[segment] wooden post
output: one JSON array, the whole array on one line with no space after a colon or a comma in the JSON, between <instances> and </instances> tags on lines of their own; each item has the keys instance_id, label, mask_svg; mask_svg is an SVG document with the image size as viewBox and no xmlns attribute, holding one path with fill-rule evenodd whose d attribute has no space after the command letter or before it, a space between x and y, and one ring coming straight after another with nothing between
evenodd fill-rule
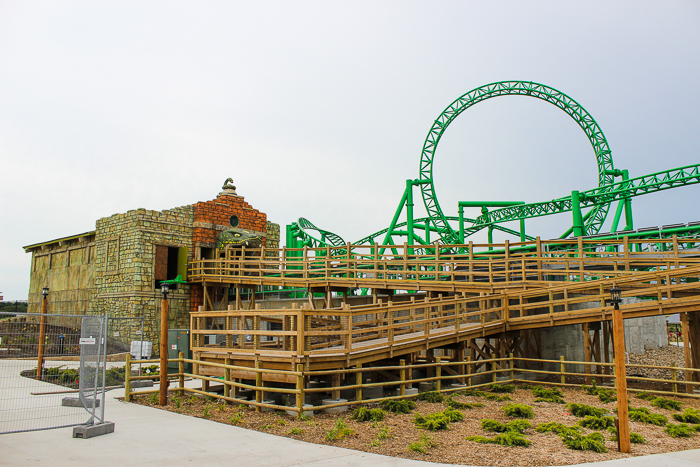
<instances>
[{"instance_id":1,"label":"wooden post","mask_svg":"<svg viewBox=\"0 0 700 467\"><path fill-rule=\"evenodd\" d=\"M296 387L297 391L299 391L296 395L296 404L298 411L297 417L300 418L303 416L304 392L304 379L303 374L304 364L297 364L296 367L297 372L300 373L297 377Z\"/></svg>"},{"instance_id":2,"label":"wooden post","mask_svg":"<svg viewBox=\"0 0 700 467\"><path fill-rule=\"evenodd\" d=\"M560 381L562 385L566 384L565 365L564 360L565 362L565 358L564 356L560 356Z\"/></svg>"},{"instance_id":3,"label":"wooden post","mask_svg":"<svg viewBox=\"0 0 700 467\"><path fill-rule=\"evenodd\" d=\"M435 360L436 365L435 369L436 381L436 389L437 391L441 391L442 387L442 383L441 376L442 374L441 357L436 357Z\"/></svg>"},{"instance_id":4,"label":"wooden post","mask_svg":"<svg viewBox=\"0 0 700 467\"><path fill-rule=\"evenodd\" d=\"M467 376L468 374L467 381L467 386L470 387L472 386L472 380L471 376L472 372L471 356L467 356Z\"/></svg>"},{"instance_id":5,"label":"wooden post","mask_svg":"<svg viewBox=\"0 0 700 467\"><path fill-rule=\"evenodd\" d=\"M509 360L510 368L510 380L513 381L514 379L514 355L511 351L511 353L509 353L510 362Z\"/></svg>"},{"instance_id":6,"label":"wooden post","mask_svg":"<svg viewBox=\"0 0 700 467\"><path fill-rule=\"evenodd\" d=\"M228 384L231 380L231 372L230 368L225 368L224 371L224 394L223 392L224 397L230 397L231 393L231 386ZM225 358L225 365L231 365L231 358L227 355Z\"/></svg>"},{"instance_id":7,"label":"wooden post","mask_svg":"<svg viewBox=\"0 0 700 467\"><path fill-rule=\"evenodd\" d=\"M684 347L684 359L686 368L692 368L691 344L690 341L690 328L688 318L688 313L682 312L680 315L682 328L681 332L682 332ZM694 393L694 389L693 385L687 384L686 387L686 393L692 394ZM685 375L686 381L692 381L692 373L694 372L684 371Z\"/></svg>"},{"instance_id":8,"label":"wooden post","mask_svg":"<svg viewBox=\"0 0 700 467\"><path fill-rule=\"evenodd\" d=\"M361 388L362 383L363 383L362 373L363 372L360 371L356 372L356 384L361 386L360 387L356 388L356 402L361 403L363 399L362 390L362 386ZM356 366L357 369L361 369L363 364L358 362Z\"/></svg>"},{"instance_id":9,"label":"wooden post","mask_svg":"<svg viewBox=\"0 0 700 467\"><path fill-rule=\"evenodd\" d=\"M39 334L38 357L36 377L37 379L41 379L43 375L44 363L45 341L46 340L45 333L46 320L47 308L47 296L45 293L42 300L41 310L40 325Z\"/></svg>"},{"instance_id":10,"label":"wooden post","mask_svg":"<svg viewBox=\"0 0 700 467\"><path fill-rule=\"evenodd\" d=\"M256 402L261 404L263 394L262 390L263 382L263 377L262 372L256 370ZM262 366L262 362L256 361L255 365L256 369L260 370ZM255 407L256 413L261 411L260 405Z\"/></svg>"},{"instance_id":11,"label":"wooden post","mask_svg":"<svg viewBox=\"0 0 700 467\"><path fill-rule=\"evenodd\" d=\"M180 390L180 394L181 396L185 394L184 384L184 380L185 362L182 360L186 357L183 352L179 352L178 359L179 357L178 371L179 375L178 376L178 383Z\"/></svg>"},{"instance_id":12,"label":"wooden post","mask_svg":"<svg viewBox=\"0 0 700 467\"><path fill-rule=\"evenodd\" d=\"M161 303L161 320L160 347L159 351L160 355L159 386L159 405L163 406L168 404L168 327L169 315L167 293L164 293Z\"/></svg>"},{"instance_id":13,"label":"wooden post","mask_svg":"<svg viewBox=\"0 0 700 467\"><path fill-rule=\"evenodd\" d=\"M591 364L590 366L591 358L591 347L589 327L589 323L583 323L582 328L584 340L584 353L585 357L584 359L586 363L585 368L585 372L586 376L585 378L586 384L591 385Z\"/></svg>"},{"instance_id":14,"label":"wooden post","mask_svg":"<svg viewBox=\"0 0 700 467\"><path fill-rule=\"evenodd\" d=\"M126 353L125 374L125 380L124 384L125 388L125 402L131 402L132 398L131 393L131 357L130 353Z\"/></svg>"},{"instance_id":15,"label":"wooden post","mask_svg":"<svg viewBox=\"0 0 700 467\"><path fill-rule=\"evenodd\" d=\"M671 362L671 368L672 366L671 374L673 383L672 388L672 392L676 393L677 392L677 387L678 385L676 384L677 378L677 370L675 369L676 365L676 363L675 362Z\"/></svg>"},{"instance_id":16,"label":"wooden post","mask_svg":"<svg viewBox=\"0 0 700 467\"><path fill-rule=\"evenodd\" d=\"M628 453L631 452L630 443L627 389L625 354L625 342L622 312L619 308L619 304L615 304L613 312L613 328L615 359L618 417L619 421L618 438L620 442L620 452Z\"/></svg>"},{"instance_id":17,"label":"wooden post","mask_svg":"<svg viewBox=\"0 0 700 467\"><path fill-rule=\"evenodd\" d=\"M402 368L401 370L400 368L400 381L402 382L400 385L400 396L405 396L405 385L404 381L406 380L406 370ZM405 359L401 359L399 363L401 367L405 367L406 363Z\"/></svg>"}]
</instances>

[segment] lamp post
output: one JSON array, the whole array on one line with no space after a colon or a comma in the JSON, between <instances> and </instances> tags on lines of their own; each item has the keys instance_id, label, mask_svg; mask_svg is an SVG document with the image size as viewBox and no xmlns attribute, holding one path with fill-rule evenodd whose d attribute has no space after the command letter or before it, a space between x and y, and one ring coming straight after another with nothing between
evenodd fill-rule
<instances>
[{"instance_id":1,"label":"lamp post","mask_svg":"<svg viewBox=\"0 0 700 467\"><path fill-rule=\"evenodd\" d=\"M621 302L621 289L615 286L610 289L611 297L609 302L614 305L612 320L613 324L613 332L617 397L618 419L617 418L618 431L617 435L619 452L631 453L629 426L626 372L624 329L622 314L619 305Z\"/></svg>"},{"instance_id":2,"label":"lamp post","mask_svg":"<svg viewBox=\"0 0 700 467\"><path fill-rule=\"evenodd\" d=\"M168 359L167 357L168 351L167 347L168 343L168 323L169 317L168 302L169 284L162 282L161 285L162 300L161 305L161 324L160 347L160 362L159 385L159 405L167 405L168 373Z\"/></svg>"},{"instance_id":3,"label":"lamp post","mask_svg":"<svg viewBox=\"0 0 700 467\"><path fill-rule=\"evenodd\" d=\"M40 380L43 374L44 362L45 340L46 312L47 314L47 299L49 291L49 287L42 287L42 297L41 313L39 335L38 357L36 378Z\"/></svg>"}]
</instances>

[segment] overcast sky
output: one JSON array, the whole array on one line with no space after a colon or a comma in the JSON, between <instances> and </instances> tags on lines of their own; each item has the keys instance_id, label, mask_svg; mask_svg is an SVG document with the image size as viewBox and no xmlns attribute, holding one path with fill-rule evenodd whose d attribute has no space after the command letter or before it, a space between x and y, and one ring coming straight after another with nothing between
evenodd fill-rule
<instances>
[{"instance_id":1,"label":"overcast sky","mask_svg":"<svg viewBox=\"0 0 700 467\"><path fill-rule=\"evenodd\" d=\"M303 216L351 241L388 226L408 179L418 177L421 148L432 123L451 101L472 89L497 80L529 80L552 86L577 100L596 119L609 141L615 165L636 176L700 162L700 3L693 1L516 2L384 1L109 2L17 1L0 0L0 154L3 177L0 186L0 288L6 300L27 299L30 257L21 246L93 230L97 219L140 207L159 210L215 198L227 176L233 178L239 194L281 227ZM524 97L503 97L483 102L462 114L446 132L435 156L436 193L447 215L456 215L457 200L503 200L542 201L597 186L595 156L584 133L564 112L542 101ZM634 198L636 227L700 220L700 185ZM560 235L572 224L569 213L527 223L528 233L548 238Z\"/></svg>"}]
</instances>

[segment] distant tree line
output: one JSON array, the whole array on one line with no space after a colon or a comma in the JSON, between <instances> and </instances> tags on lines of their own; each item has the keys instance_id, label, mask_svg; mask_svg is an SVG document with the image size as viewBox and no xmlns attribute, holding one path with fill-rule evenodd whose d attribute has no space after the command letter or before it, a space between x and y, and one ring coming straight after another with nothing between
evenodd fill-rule
<instances>
[{"instance_id":1,"label":"distant tree line","mask_svg":"<svg viewBox=\"0 0 700 467\"><path fill-rule=\"evenodd\" d=\"M18 300L14 301L0 301L0 312L25 313L27 312L28 306L28 302L25 300Z\"/></svg>"}]
</instances>

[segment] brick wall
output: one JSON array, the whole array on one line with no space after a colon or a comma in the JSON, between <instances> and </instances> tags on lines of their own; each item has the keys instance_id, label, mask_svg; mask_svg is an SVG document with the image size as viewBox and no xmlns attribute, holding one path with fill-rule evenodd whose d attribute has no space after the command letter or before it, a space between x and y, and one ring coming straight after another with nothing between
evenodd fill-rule
<instances>
[{"instance_id":1,"label":"brick wall","mask_svg":"<svg viewBox=\"0 0 700 467\"><path fill-rule=\"evenodd\" d=\"M249 230L259 233L267 233L267 216L246 203L242 197L221 194L215 200L197 203L193 205L195 226L193 234L193 241L196 246L214 247L217 235L226 228L231 228L229 223L231 216L237 216L239 221L238 228Z\"/></svg>"}]
</instances>

